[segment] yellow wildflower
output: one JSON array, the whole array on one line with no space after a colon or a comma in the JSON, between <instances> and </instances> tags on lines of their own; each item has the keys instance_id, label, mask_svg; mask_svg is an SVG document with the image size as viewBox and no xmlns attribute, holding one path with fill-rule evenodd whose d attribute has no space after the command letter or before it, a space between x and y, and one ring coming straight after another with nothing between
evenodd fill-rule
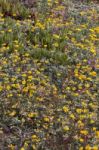
<instances>
[{"instance_id":1,"label":"yellow wildflower","mask_svg":"<svg viewBox=\"0 0 99 150\"><path fill-rule=\"evenodd\" d=\"M81 130L80 133L84 135L87 135L88 133L88 131L86 130Z\"/></svg>"},{"instance_id":2,"label":"yellow wildflower","mask_svg":"<svg viewBox=\"0 0 99 150\"><path fill-rule=\"evenodd\" d=\"M99 138L99 131L96 131L96 137Z\"/></svg>"},{"instance_id":3,"label":"yellow wildflower","mask_svg":"<svg viewBox=\"0 0 99 150\"><path fill-rule=\"evenodd\" d=\"M86 145L85 150L92 150L90 145Z\"/></svg>"},{"instance_id":4,"label":"yellow wildflower","mask_svg":"<svg viewBox=\"0 0 99 150\"><path fill-rule=\"evenodd\" d=\"M79 115L82 111L82 109L76 109L76 111Z\"/></svg>"},{"instance_id":5,"label":"yellow wildflower","mask_svg":"<svg viewBox=\"0 0 99 150\"><path fill-rule=\"evenodd\" d=\"M37 113L33 112L29 113L28 116L30 118L38 116L37 115Z\"/></svg>"},{"instance_id":6,"label":"yellow wildflower","mask_svg":"<svg viewBox=\"0 0 99 150\"><path fill-rule=\"evenodd\" d=\"M94 71L92 72L90 72L91 77L92 76L96 76L98 74Z\"/></svg>"},{"instance_id":7,"label":"yellow wildflower","mask_svg":"<svg viewBox=\"0 0 99 150\"><path fill-rule=\"evenodd\" d=\"M3 89L3 86L0 85L0 91L4 90Z\"/></svg>"},{"instance_id":8,"label":"yellow wildflower","mask_svg":"<svg viewBox=\"0 0 99 150\"><path fill-rule=\"evenodd\" d=\"M72 115L71 113L70 118L75 119L75 117L73 113Z\"/></svg>"},{"instance_id":9,"label":"yellow wildflower","mask_svg":"<svg viewBox=\"0 0 99 150\"><path fill-rule=\"evenodd\" d=\"M44 117L44 121L47 122L51 121L50 120L48 117Z\"/></svg>"},{"instance_id":10,"label":"yellow wildflower","mask_svg":"<svg viewBox=\"0 0 99 150\"><path fill-rule=\"evenodd\" d=\"M23 147L19 150L25 150L25 148Z\"/></svg>"},{"instance_id":11,"label":"yellow wildflower","mask_svg":"<svg viewBox=\"0 0 99 150\"><path fill-rule=\"evenodd\" d=\"M79 150L84 150L84 148L82 147L80 147Z\"/></svg>"},{"instance_id":12,"label":"yellow wildflower","mask_svg":"<svg viewBox=\"0 0 99 150\"><path fill-rule=\"evenodd\" d=\"M80 138L79 140L81 143L84 142L84 139Z\"/></svg>"},{"instance_id":13,"label":"yellow wildflower","mask_svg":"<svg viewBox=\"0 0 99 150\"><path fill-rule=\"evenodd\" d=\"M15 110L13 111L9 114L9 116L13 116L12 117L16 115L16 111Z\"/></svg>"},{"instance_id":14,"label":"yellow wildflower","mask_svg":"<svg viewBox=\"0 0 99 150\"><path fill-rule=\"evenodd\" d=\"M92 147L92 150L99 150L99 147L95 145L95 146Z\"/></svg>"},{"instance_id":15,"label":"yellow wildflower","mask_svg":"<svg viewBox=\"0 0 99 150\"><path fill-rule=\"evenodd\" d=\"M69 127L67 126L66 126L62 129L65 131L69 131Z\"/></svg>"},{"instance_id":16,"label":"yellow wildflower","mask_svg":"<svg viewBox=\"0 0 99 150\"><path fill-rule=\"evenodd\" d=\"M63 110L64 112L68 112L69 111L68 107L64 106L63 105Z\"/></svg>"}]
</instances>

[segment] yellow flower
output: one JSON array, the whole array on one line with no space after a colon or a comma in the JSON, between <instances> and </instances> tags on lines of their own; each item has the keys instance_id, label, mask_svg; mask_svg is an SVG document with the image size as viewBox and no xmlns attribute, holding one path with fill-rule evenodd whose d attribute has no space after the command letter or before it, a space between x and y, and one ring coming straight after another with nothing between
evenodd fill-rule
<instances>
[{"instance_id":1,"label":"yellow flower","mask_svg":"<svg viewBox=\"0 0 99 150\"><path fill-rule=\"evenodd\" d=\"M13 116L12 117L16 115L16 111L12 111L9 115L9 116Z\"/></svg>"},{"instance_id":2,"label":"yellow flower","mask_svg":"<svg viewBox=\"0 0 99 150\"><path fill-rule=\"evenodd\" d=\"M59 39L59 35L55 34L53 34L53 37L57 39Z\"/></svg>"},{"instance_id":3,"label":"yellow flower","mask_svg":"<svg viewBox=\"0 0 99 150\"><path fill-rule=\"evenodd\" d=\"M44 47L46 48L47 46L45 43Z\"/></svg>"},{"instance_id":4,"label":"yellow flower","mask_svg":"<svg viewBox=\"0 0 99 150\"><path fill-rule=\"evenodd\" d=\"M0 31L2 33L4 33L3 29L2 31Z\"/></svg>"},{"instance_id":5,"label":"yellow flower","mask_svg":"<svg viewBox=\"0 0 99 150\"><path fill-rule=\"evenodd\" d=\"M84 142L84 139L80 138L79 140L81 143Z\"/></svg>"},{"instance_id":6,"label":"yellow flower","mask_svg":"<svg viewBox=\"0 0 99 150\"><path fill-rule=\"evenodd\" d=\"M87 135L88 133L88 131L86 130L81 130L80 133L84 135Z\"/></svg>"},{"instance_id":7,"label":"yellow flower","mask_svg":"<svg viewBox=\"0 0 99 150\"><path fill-rule=\"evenodd\" d=\"M20 84L18 83L14 85L16 85L16 88L20 89Z\"/></svg>"},{"instance_id":8,"label":"yellow flower","mask_svg":"<svg viewBox=\"0 0 99 150\"><path fill-rule=\"evenodd\" d=\"M99 26L97 27L95 27L94 29L98 34L99 32Z\"/></svg>"},{"instance_id":9,"label":"yellow flower","mask_svg":"<svg viewBox=\"0 0 99 150\"><path fill-rule=\"evenodd\" d=\"M98 74L94 71L92 72L90 72L91 77L92 76L96 76Z\"/></svg>"},{"instance_id":10,"label":"yellow flower","mask_svg":"<svg viewBox=\"0 0 99 150\"><path fill-rule=\"evenodd\" d=\"M83 127L84 125L84 123L83 122L79 120L77 123L78 125L78 127Z\"/></svg>"},{"instance_id":11,"label":"yellow flower","mask_svg":"<svg viewBox=\"0 0 99 150\"><path fill-rule=\"evenodd\" d=\"M16 85L17 84L12 84L12 88L13 86L15 89Z\"/></svg>"},{"instance_id":12,"label":"yellow flower","mask_svg":"<svg viewBox=\"0 0 99 150\"><path fill-rule=\"evenodd\" d=\"M79 77L78 73L75 73L75 77Z\"/></svg>"},{"instance_id":13,"label":"yellow flower","mask_svg":"<svg viewBox=\"0 0 99 150\"><path fill-rule=\"evenodd\" d=\"M82 109L76 109L76 111L79 115L82 111Z\"/></svg>"},{"instance_id":14,"label":"yellow flower","mask_svg":"<svg viewBox=\"0 0 99 150\"><path fill-rule=\"evenodd\" d=\"M76 31L81 31L81 29L80 28L76 28Z\"/></svg>"},{"instance_id":15,"label":"yellow flower","mask_svg":"<svg viewBox=\"0 0 99 150\"><path fill-rule=\"evenodd\" d=\"M47 122L51 121L50 120L48 117L44 117L44 121Z\"/></svg>"},{"instance_id":16,"label":"yellow flower","mask_svg":"<svg viewBox=\"0 0 99 150\"><path fill-rule=\"evenodd\" d=\"M4 90L3 89L3 88L0 84L0 91Z\"/></svg>"},{"instance_id":17,"label":"yellow flower","mask_svg":"<svg viewBox=\"0 0 99 150\"><path fill-rule=\"evenodd\" d=\"M19 150L25 150L25 148L23 147Z\"/></svg>"},{"instance_id":18,"label":"yellow flower","mask_svg":"<svg viewBox=\"0 0 99 150\"><path fill-rule=\"evenodd\" d=\"M28 116L30 118L38 116L37 115L37 113L33 112L29 113Z\"/></svg>"},{"instance_id":19,"label":"yellow flower","mask_svg":"<svg viewBox=\"0 0 99 150\"><path fill-rule=\"evenodd\" d=\"M85 13L86 12L82 11L80 13L81 16L85 15Z\"/></svg>"},{"instance_id":20,"label":"yellow flower","mask_svg":"<svg viewBox=\"0 0 99 150\"><path fill-rule=\"evenodd\" d=\"M12 32L12 29L9 29L8 32Z\"/></svg>"},{"instance_id":21,"label":"yellow flower","mask_svg":"<svg viewBox=\"0 0 99 150\"><path fill-rule=\"evenodd\" d=\"M96 137L99 138L99 131L96 131Z\"/></svg>"},{"instance_id":22,"label":"yellow flower","mask_svg":"<svg viewBox=\"0 0 99 150\"><path fill-rule=\"evenodd\" d=\"M11 150L15 150L15 146L11 144L8 146L10 149Z\"/></svg>"},{"instance_id":23,"label":"yellow flower","mask_svg":"<svg viewBox=\"0 0 99 150\"><path fill-rule=\"evenodd\" d=\"M66 86L66 90L70 90L70 89L69 85L67 88Z\"/></svg>"},{"instance_id":24,"label":"yellow flower","mask_svg":"<svg viewBox=\"0 0 99 150\"><path fill-rule=\"evenodd\" d=\"M93 131L96 131L96 127L93 127Z\"/></svg>"},{"instance_id":25,"label":"yellow flower","mask_svg":"<svg viewBox=\"0 0 99 150\"><path fill-rule=\"evenodd\" d=\"M84 150L84 148L82 147L80 147L79 150Z\"/></svg>"},{"instance_id":26,"label":"yellow flower","mask_svg":"<svg viewBox=\"0 0 99 150\"><path fill-rule=\"evenodd\" d=\"M68 112L69 111L68 107L64 106L63 105L63 110L64 112Z\"/></svg>"},{"instance_id":27,"label":"yellow flower","mask_svg":"<svg viewBox=\"0 0 99 150\"><path fill-rule=\"evenodd\" d=\"M38 138L37 135L32 135L32 139L37 139Z\"/></svg>"},{"instance_id":28,"label":"yellow flower","mask_svg":"<svg viewBox=\"0 0 99 150\"><path fill-rule=\"evenodd\" d=\"M22 77L26 77L27 75L26 74L22 74Z\"/></svg>"},{"instance_id":29,"label":"yellow flower","mask_svg":"<svg viewBox=\"0 0 99 150\"><path fill-rule=\"evenodd\" d=\"M83 112L86 113L88 112L88 109L84 109Z\"/></svg>"},{"instance_id":30,"label":"yellow flower","mask_svg":"<svg viewBox=\"0 0 99 150\"><path fill-rule=\"evenodd\" d=\"M40 140L38 136L34 134L34 135L31 136L32 140L36 142L39 142Z\"/></svg>"},{"instance_id":31,"label":"yellow flower","mask_svg":"<svg viewBox=\"0 0 99 150\"><path fill-rule=\"evenodd\" d=\"M4 16L0 11L0 17L3 17Z\"/></svg>"},{"instance_id":32,"label":"yellow flower","mask_svg":"<svg viewBox=\"0 0 99 150\"><path fill-rule=\"evenodd\" d=\"M16 108L18 105L18 103L16 103L12 105L12 108Z\"/></svg>"},{"instance_id":33,"label":"yellow flower","mask_svg":"<svg viewBox=\"0 0 99 150\"><path fill-rule=\"evenodd\" d=\"M82 85L78 85L78 88L81 90L83 88Z\"/></svg>"},{"instance_id":34,"label":"yellow flower","mask_svg":"<svg viewBox=\"0 0 99 150\"><path fill-rule=\"evenodd\" d=\"M94 32L94 30L93 29L89 29L89 31Z\"/></svg>"},{"instance_id":35,"label":"yellow flower","mask_svg":"<svg viewBox=\"0 0 99 150\"><path fill-rule=\"evenodd\" d=\"M14 17L17 16L14 12L13 15Z\"/></svg>"},{"instance_id":36,"label":"yellow flower","mask_svg":"<svg viewBox=\"0 0 99 150\"><path fill-rule=\"evenodd\" d=\"M99 150L98 148L99 148L98 146L93 146L92 150Z\"/></svg>"},{"instance_id":37,"label":"yellow flower","mask_svg":"<svg viewBox=\"0 0 99 150\"><path fill-rule=\"evenodd\" d=\"M51 4L51 0L48 0L48 5L51 6L52 2Z\"/></svg>"},{"instance_id":38,"label":"yellow flower","mask_svg":"<svg viewBox=\"0 0 99 150\"><path fill-rule=\"evenodd\" d=\"M30 70L29 69L28 74L32 74L32 71Z\"/></svg>"},{"instance_id":39,"label":"yellow flower","mask_svg":"<svg viewBox=\"0 0 99 150\"><path fill-rule=\"evenodd\" d=\"M25 79L24 81L23 79L22 84L25 85L26 83Z\"/></svg>"},{"instance_id":40,"label":"yellow flower","mask_svg":"<svg viewBox=\"0 0 99 150\"><path fill-rule=\"evenodd\" d=\"M24 56L28 57L29 55L29 53L25 53Z\"/></svg>"},{"instance_id":41,"label":"yellow flower","mask_svg":"<svg viewBox=\"0 0 99 150\"><path fill-rule=\"evenodd\" d=\"M23 92L28 92L28 87L24 87L23 90Z\"/></svg>"},{"instance_id":42,"label":"yellow flower","mask_svg":"<svg viewBox=\"0 0 99 150\"><path fill-rule=\"evenodd\" d=\"M79 75L79 79L81 80L85 80L86 78L86 76L84 75Z\"/></svg>"},{"instance_id":43,"label":"yellow flower","mask_svg":"<svg viewBox=\"0 0 99 150\"><path fill-rule=\"evenodd\" d=\"M95 121L91 119L90 122L92 125Z\"/></svg>"},{"instance_id":44,"label":"yellow flower","mask_svg":"<svg viewBox=\"0 0 99 150\"><path fill-rule=\"evenodd\" d=\"M40 23L42 22L37 22L36 25L37 27L42 29L43 31L45 28L44 24Z\"/></svg>"},{"instance_id":45,"label":"yellow flower","mask_svg":"<svg viewBox=\"0 0 99 150\"><path fill-rule=\"evenodd\" d=\"M92 150L90 145L86 145L85 150Z\"/></svg>"},{"instance_id":46,"label":"yellow flower","mask_svg":"<svg viewBox=\"0 0 99 150\"><path fill-rule=\"evenodd\" d=\"M87 59L84 59L83 62L87 62Z\"/></svg>"},{"instance_id":47,"label":"yellow flower","mask_svg":"<svg viewBox=\"0 0 99 150\"><path fill-rule=\"evenodd\" d=\"M14 95L11 93L6 96L8 97L12 97Z\"/></svg>"},{"instance_id":48,"label":"yellow flower","mask_svg":"<svg viewBox=\"0 0 99 150\"><path fill-rule=\"evenodd\" d=\"M58 47L59 44L56 42L53 44L55 47Z\"/></svg>"},{"instance_id":49,"label":"yellow flower","mask_svg":"<svg viewBox=\"0 0 99 150\"><path fill-rule=\"evenodd\" d=\"M73 93L73 94L75 97L80 95L77 93Z\"/></svg>"},{"instance_id":50,"label":"yellow flower","mask_svg":"<svg viewBox=\"0 0 99 150\"><path fill-rule=\"evenodd\" d=\"M13 46L15 46L15 48L19 48L19 45L17 44Z\"/></svg>"},{"instance_id":51,"label":"yellow flower","mask_svg":"<svg viewBox=\"0 0 99 150\"><path fill-rule=\"evenodd\" d=\"M66 126L62 129L65 131L69 131L69 127L67 126Z\"/></svg>"},{"instance_id":52,"label":"yellow flower","mask_svg":"<svg viewBox=\"0 0 99 150\"><path fill-rule=\"evenodd\" d=\"M6 87L7 90L10 90L11 88L8 84Z\"/></svg>"},{"instance_id":53,"label":"yellow flower","mask_svg":"<svg viewBox=\"0 0 99 150\"><path fill-rule=\"evenodd\" d=\"M28 143L26 141L24 144L25 149L26 148L28 147Z\"/></svg>"},{"instance_id":54,"label":"yellow flower","mask_svg":"<svg viewBox=\"0 0 99 150\"><path fill-rule=\"evenodd\" d=\"M81 103L83 107L86 107L88 105L84 102Z\"/></svg>"},{"instance_id":55,"label":"yellow flower","mask_svg":"<svg viewBox=\"0 0 99 150\"><path fill-rule=\"evenodd\" d=\"M73 87L72 90L75 91L76 89L76 87Z\"/></svg>"},{"instance_id":56,"label":"yellow flower","mask_svg":"<svg viewBox=\"0 0 99 150\"><path fill-rule=\"evenodd\" d=\"M10 81L14 81L13 82L17 79L14 77L10 79L12 80Z\"/></svg>"},{"instance_id":57,"label":"yellow flower","mask_svg":"<svg viewBox=\"0 0 99 150\"><path fill-rule=\"evenodd\" d=\"M28 79L32 80L33 76L31 75L32 76L28 76Z\"/></svg>"},{"instance_id":58,"label":"yellow flower","mask_svg":"<svg viewBox=\"0 0 99 150\"><path fill-rule=\"evenodd\" d=\"M90 87L90 84L85 84L85 87L88 88Z\"/></svg>"},{"instance_id":59,"label":"yellow flower","mask_svg":"<svg viewBox=\"0 0 99 150\"><path fill-rule=\"evenodd\" d=\"M92 81L92 79L88 77L87 80Z\"/></svg>"},{"instance_id":60,"label":"yellow flower","mask_svg":"<svg viewBox=\"0 0 99 150\"><path fill-rule=\"evenodd\" d=\"M96 50L94 49L89 50L94 54L96 54Z\"/></svg>"},{"instance_id":61,"label":"yellow flower","mask_svg":"<svg viewBox=\"0 0 99 150\"><path fill-rule=\"evenodd\" d=\"M71 113L70 118L75 119L75 117L73 113L72 115Z\"/></svg>"}]
</instances>

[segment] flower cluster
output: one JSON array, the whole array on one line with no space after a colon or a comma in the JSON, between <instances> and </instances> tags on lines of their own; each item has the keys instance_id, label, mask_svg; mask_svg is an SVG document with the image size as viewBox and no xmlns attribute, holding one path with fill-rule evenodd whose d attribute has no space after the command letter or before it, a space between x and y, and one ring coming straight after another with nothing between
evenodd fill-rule
<instances>
[{"instance_id":1,"label":"flower cluster","mask_svg":"<svg viewBox=\"0 0 99 150\"><path fill-rule=\"evenodd\" d=\"M98 67L99 67L98 63L97 52L99 45L98 43L99 39L99 27L98 20L99 16L96 4L93 8L91 4L86 7L77 6L70 3L62 2L59 0L49 0L46 2L42 2L38 3L37 17L36 20L29 16L21 20L16 17L15 18L7 17L4 13L0 12L0 149L21 150L41 150L45 149L54 150L64 150L68 149L73 150L99 150L99 131L98 108L99 104L98 99L97 79ZM17 16L17 14L13 15Z\"/></svg>"}]
</instances>

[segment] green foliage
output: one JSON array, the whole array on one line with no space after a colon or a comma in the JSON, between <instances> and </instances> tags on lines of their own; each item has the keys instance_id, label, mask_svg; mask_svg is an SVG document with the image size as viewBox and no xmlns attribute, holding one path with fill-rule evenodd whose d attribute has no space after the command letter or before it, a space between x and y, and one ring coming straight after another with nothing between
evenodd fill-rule
<instances>
[{"instance_id":1,"label":"green foliage","mask_svg":"<svg viewBox=\"0 0 99 150\"><path fill-rule=\"evenodd\" d=\"M8 0L0 0L0 9L2 13L4 13L5 16L11 16L15 18L23 19L29 17L30 13L29 9L28 9L20 3L18 2L20 1Z\"/></svg>"}]
</instances>

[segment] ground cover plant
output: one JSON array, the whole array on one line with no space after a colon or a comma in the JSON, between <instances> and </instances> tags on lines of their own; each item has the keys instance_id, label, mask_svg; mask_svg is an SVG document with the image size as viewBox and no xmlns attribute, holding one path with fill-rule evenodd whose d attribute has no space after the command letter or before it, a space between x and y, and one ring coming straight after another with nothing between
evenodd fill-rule
<instances>
[{"instance_id":1,"label":"ground cover plant","mask_svg":"<svg viewBox=\"0 0 99 150\"><path fill-rule=\"evenodd\" d=\"M97 2L89 1L80 2L82 1L54 0L41 0L30 3L22 0L15 2L15 0L0 0L0 150L99 150L99 112L98 89L98 70L99 66L98 64L99 32L99 5Z\"/></svg>"}]
</instances>

